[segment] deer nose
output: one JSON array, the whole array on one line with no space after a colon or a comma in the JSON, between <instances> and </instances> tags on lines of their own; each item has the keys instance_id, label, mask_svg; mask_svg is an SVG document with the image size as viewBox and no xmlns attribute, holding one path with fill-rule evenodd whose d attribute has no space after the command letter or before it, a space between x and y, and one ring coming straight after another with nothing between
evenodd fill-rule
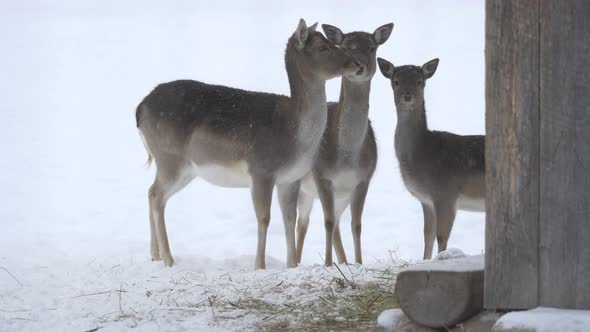
<instances>
[{"instance_id":1,"label":"deer nose","mask_svg":"<svg viewBox=\"0 0 590 332\"><path fill-rule=\"evenodd\" d=\"M356 75L362 75L364 72L366 68L366 66L364 65L360 65L360 67L356 73Z\"/></svg>"},{"instance_id":2,"label":"deer nose","mask_svg":"<svg viewBox=\"0 0 590 332\"><path fill-rule=\"evenodd\" d=\"M410 102L413 98L411 95L407 94L403 96L404 101L406 102Z\"/></svg>"},{"instance_id":3,"label":"deer nose","mask_svg":"<svg viewBox=\"0 0 590 332\"><path fill-rule=\"evenodd\" d=\"M362 67L361 63L357 60L353 58L353 62L357 67L362 68Z\"/></svg>"}]
</instances>

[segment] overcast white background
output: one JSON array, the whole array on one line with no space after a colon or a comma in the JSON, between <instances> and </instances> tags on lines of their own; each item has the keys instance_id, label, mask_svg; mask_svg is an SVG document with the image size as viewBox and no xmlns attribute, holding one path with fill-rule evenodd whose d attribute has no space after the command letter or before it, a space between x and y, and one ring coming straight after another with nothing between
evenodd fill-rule
<instances>
[{"instance_id":1,"label":"overcast white background","mask_svg":"<svg viewBox=\"0 0 590 332\"><path fill-rule=\"evenodd\" d=\"M310 25L317 21L334 25L345 31L372 31L385 23L396 23L389 41L378 49L378 55L398 65L423 63L436 57L441 58L437 71L426 87L426 107L430 128L464 134L484 134L484 1L388 1L335 1L251 1L240 3L229 1L25 1L0 3L0 251L0 266L10 270L23 284L39 288L50 279L64 282L96 259L118 263L123 259L164 270L162 262L150 262L147 192L156 170L143 168L147 156L135 126L134 109L145 95L159 83L177 79L192 79L251 90L289 94L283 56L285 44L302 16ZM198 179L170 200L167 209L167 224L172 253L179 267L186 269L233 268L224 263L226 259L244 261L240 266L253 268L257 229L248 189L221 189ZM371 86L370 115L379 146L379 162L365 205L362 238L365 263L388 258L391 249L401 258L409 260L421 259L423 246L421 205L404 188L392 147L396 120L391 84L377 71ZM448 246L479 254L484 248L484 214L459 212ZM316 201L302 263L306 264L322 263L324 240L321 206ZM34 301L45 301L43 295L25 291L6 273L0 269L0 309ZM286 252L282 222L276 199L274 200L266 254L284 263ZM353 254L349 213L345 212L342 222L344 244L350 258ZM340 79L333 79L327 86L328 100L338 100ZM202 259L209 263L205 266L194 263Z\"/></svg>"}]
</instances>

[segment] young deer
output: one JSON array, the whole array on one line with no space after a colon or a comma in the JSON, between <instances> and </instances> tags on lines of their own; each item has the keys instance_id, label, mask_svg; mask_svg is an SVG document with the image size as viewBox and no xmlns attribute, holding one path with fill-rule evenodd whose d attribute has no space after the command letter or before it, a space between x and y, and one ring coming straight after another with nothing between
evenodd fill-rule
<instances>
[{"instance_id":1,"label":"young deer","mask_svg":"<svg viewBox=\"0 0 590 332\"><path fill-rule=\"evenodd\" d=\"M362 66L357 72L342 77L339 103L328 103L328 122L320 148L319 154L312 171L302 183L298 204L299 216L297 227L297 262L301 261L303 246L314 198L320 198L323 208L325 220L326 239L325 265L332 266L332 241L333 241L339 263L347 262L340 234L339 221L344 209L351 204L352 230L354 242L356 263L362 264L360 237L361 231L361 217L369 184L377 163L377 151L375 139L368 117L370 85L376 69L376 51L379 46L387 41L393 28L393 23L379 27L373 34L362 32L353 32L345 34L338 28L328 25L322 25L324 32L329 40L354 56Z\"/></svg>"},{"instance_id":2,"label":"young deer","mask_svg":"<svg viewBox=\"0 0 590 332\"><path fill-rule=\"evenodd\" d=\"M485 211L485 170L484 147L485 135L462 136L446 132L430 131L427 126L424 99L425 81L433 76L437 68L439 60L435 59L428 62L421 67L415 66L406 66L396 67L385 59L378 58L379 67L383 75L391 80L397 112L397 124L395 134L395 149L404 183L411 194L422 203L424 218L424 259L431 259L435 236L437 240L439 252L446 250L457 209L472 211Z\"/></svg>"},{"instance_id":3,"label":"young deer","mask_svg":"<svg viewBox=\"0 0 590 332\"><path fill-rule=\"evenodd\" d=\"M258 222L258 240L255 268L265 268L265 250L273 187L277 185L285 225L287 248L287 266L295 267L295 235L296 203L301 178L309 172L318 150L327 119L327 107L325 91L325 80L358 71L359 65L349 54L334 46L320 33L315 31L317 23L308 28L301 19L299 25L287 44L285 59L292 97L249 91L185 80L160 84L139 104L136 114L137 126L150 156L148 160L154 159L157 166L156 178L149 191L151 246L152 260L158 260L162 257L167 267L173 264L167 237L164 215L167 200L196 177L200 177L213 184L226 187L250 187L255 212Z\"/></svg>"}]
</instances>

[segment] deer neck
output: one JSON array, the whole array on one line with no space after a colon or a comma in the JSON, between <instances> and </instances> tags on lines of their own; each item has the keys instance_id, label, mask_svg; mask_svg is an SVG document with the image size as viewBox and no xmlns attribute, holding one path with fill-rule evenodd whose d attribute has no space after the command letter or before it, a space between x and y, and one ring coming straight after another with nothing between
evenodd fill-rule
<instances>
[{"instance_id":1,"label":"deer neck","mask_svg":"<svg viewBox=\"0 0 590 332\"><path fill-rule=\"evenodd\" d=\"M291 93L290 101L291 105L287 115L296 132L297 141L306 145L304 148L310 148L309 144L319 146L319 142L325 129L327 120L327 105L325 87L325 80L303 70L303 66L299 63L297 54L292 53L297 51L288 46L286 54L286 64Z\"/></svg>"},{"instance_id":2,"label":"deer neck","mask_svg":"<svg viewBox=\"0 0 590 332\"><path fill-rule=\"evenodd\" d=\"M331 113L328 126L333 135L337 139L340 150L357 151L362 147L367 134L368 122L369 100L371 81L354 82L343 76L341 86L341 92L336 112Z\"/></svg>"},{"instance_id":3,"label":"deer neck","mask_svg":"<svg viewBox=\"0 0 590 332\"><path fill-rule=\"evenodd\" d=\"M424 102L418 106L410 107L403 105L396 105L397 111L397 124L395 134L395 149L399 160L409 160L417 158L424 149L424 147L428 133L428 129L425 111Z\"/></svg>"},{"instance_id":4,"label":"deer neck","mask_svg":"<svg viewBox=\"0 0 590 332\"><path fill-rule=\"evenodd\" d=\"M326 117L326 104L325 82L326 81L314 78L306 78L299 73L296 72L289 75L290 80L291 98L291 102L293 106L293 113L300 116L306 113L316 113L320 112Z\"/></svg>"}]
</instances>

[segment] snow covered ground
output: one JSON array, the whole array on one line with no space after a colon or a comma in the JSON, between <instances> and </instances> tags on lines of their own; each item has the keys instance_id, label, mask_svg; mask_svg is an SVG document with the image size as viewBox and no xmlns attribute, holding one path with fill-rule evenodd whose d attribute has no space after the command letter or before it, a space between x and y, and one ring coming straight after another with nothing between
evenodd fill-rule
<instances>
[{"instance_id":1,"label":"snow covered ground","mask_svg":"<svg viewBox=\"0 0 590 332\"><path fill-rule=\"evenodd\" d=\"M286 250L282 223L275 198L267 246L270 269L264 272L253 272L256 237L256 224L248 190L218 188L198 180L171 199L167 209L169 240L177 265L171 269L150 261L147 191L155 172L144 168L146 154L135 128L134 110L138 102L158 83L183 77L254 90L289 94L283 59L284 47L299 18L338 26L345 32L355 30L370 31L387 22L396 23L391 38L377 53L397 65L422 63L439 56L441 63L425 91L430 128L465 134L484 133L484 7L480 1L374 1L357 4L339 1L298 1L292 5L281 2L248 1L240 4L224 0L210 2L186 1L25 1L0 3L0 113L2 117L0 136L0 286L0 331L63 330L83 331L100 326L112 331L135 325L147 330L200 329L235 329L239 326L255 326L257 318L238 318L229 326L216 323L210 311L181 316L184 322L176 324L175 313L155 314L160 309L173 307L173 301L202 301L208 292L227 291L226 275L244 285L258 284L263 290L275 283L267 280L272 274L298 287L304 275L321 281L324 272L337 277L338 271L320 269L324 240L321 209L316 201L301 267L289 272L284 267ZM403 187L393 152L393 133L396 121L392 92L388 82L378 72L373 80L370 115L378 140L380 159L366 203L362 236L364 260L369 268L389 262L391 250L404 260L418 260L422 255L422 213L420 205ZM484 242L484 214L459 212L449 244L469 254L481 254ZM182 282L201 285L197 295L184 297L166 293ZM346 212L342 222L344 246L351 256L350 218ZM339 79L328 82L328 99L338 99ZM153 322L144 325L127 318L133 315ZM358 274L369 273L363 280L373 279L368 269L353 267Z\"/></svg>"},{"instance_id":2,"label":"snow covered ground","mask_svg":"<svg viewBox=\"0 0 590 332\"><path fill-rule=\"evenodd\" d=\"M498 329L505 330L518 330L544 332L550 332L558 330L562 331L581 332L590 332L590 315L587 310L576 310L560 309L544 307L538 307L530 310L510 312L500 318L495 325Z\"/></svg>"}]
</instances>

